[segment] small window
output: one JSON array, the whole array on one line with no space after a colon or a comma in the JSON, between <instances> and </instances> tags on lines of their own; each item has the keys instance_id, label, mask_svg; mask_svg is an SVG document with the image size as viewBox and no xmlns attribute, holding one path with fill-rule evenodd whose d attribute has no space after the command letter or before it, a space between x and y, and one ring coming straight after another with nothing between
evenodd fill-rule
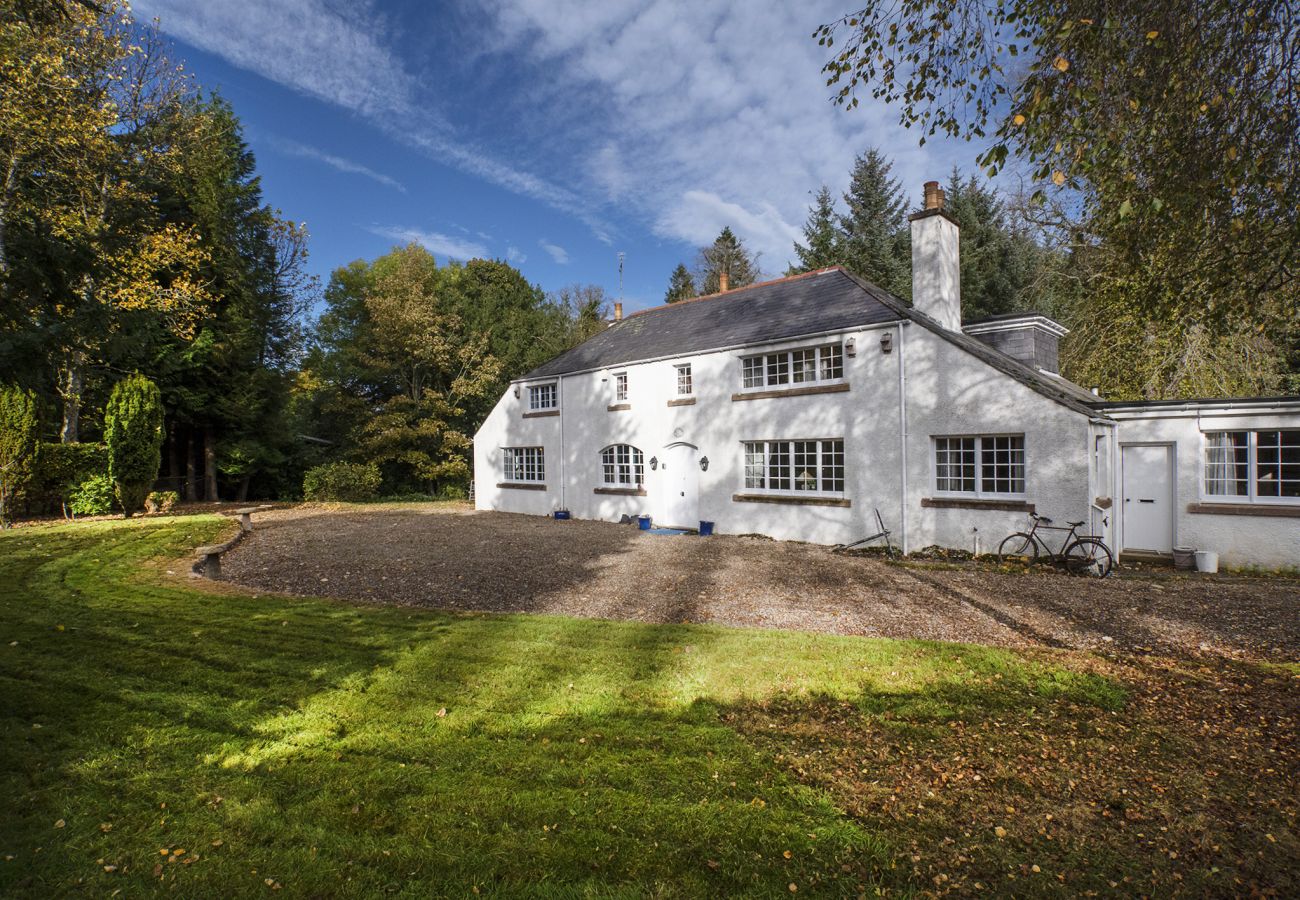
<instances>
[{"instance_id":1,"label":"small window","mask_svg":"<svg viewBox=\"0 0 1300 900\"><path fill-rule=\"evenodd\" d=\"M1207 498L1229 499L1233 502L1300 502L1300 430L1271 430L1206 432L1205 443L1204 491Z\"/></svg>"},{"instance_id":2,"label":"small window","mask_svg":"<svg viewBox=\"0 0 1300 900\"><path fill-rule=\"evenodd\" d=\"M544 450L540 447L523 447L519 448L503 448L503 457L504 469L503 480L513 482L541 482L545 481Z\"/></svg>"},{"instance_id":3,"label":"small window","mask_svg":"<svg viewBox=\"0 0 1300 900\"><path fill-rule=\"evenodd\" d=\"M642 451L631 445L619 444L608 447L601 451L604 484L608 486L625 487L641 487L644 482L644 459Z\"/></svg>"},{"instance_id":4,"label":"small window","mask_svg":"<svg viewBox=\"0 0 1300 900\"><path fill-rule=\"evenodd\" d=\"M942 493L959 493L975 495L1022 495L1025 491L1025 459L1023 435L990 435L982 436L934 437L935 471L935 491Z\"/></svg>"},{"instance_id":5,"label":"small window","mask_svg":"<svg viewBox=\"0 0 1300 900\"><path fill-rule=\"evenodd\" d=\"M742 358L742 386L746 389L779 388L795 385L807 385L838 382L843 380L844 375L842 346L837 344L818 347L805 348Z\"/></svg>"},{"instance_id":6,"label":"small window","mask_svg":"<svg viewBox=\"0 0 1300 900\"><path fill-rule=\"evenodd\" d=\"M614 375L615 402L622 403L628 401L628 376L626 372L621 372Z\"/></svg>"},{"instance_id":7,"label":"small window","mask_svg":"<svg viewBox=\"0 0 1300 900\"><path fill-rule=\"evenodd\" d=\"M529 387L529 411L536 411L558 409L558 398L557 387L555 383L549 383Z\"/></svg>"},{"instance_id":8,"label":"small window","mask_svg":"<svg viewBox=\"0 0 1300 900\"><path fill-rule=\"evenodd\" d=\"M692 366L690 363L675 365L676 375L676 388L678 396L693 396L693 383Z\"/></svg>"},{"instance_id":9,"label":"small window","mask_svg":"<svg viewBox=\"0 0 1300 900\"><path fill-rule=\"evenodd\" d=\"M744 476L746 489L773 492L785 492L818 494L843 493L845 482L845 458L842 438L825 440L766 441L745 442L744 447Z\"/></svg>"}]
</instances>

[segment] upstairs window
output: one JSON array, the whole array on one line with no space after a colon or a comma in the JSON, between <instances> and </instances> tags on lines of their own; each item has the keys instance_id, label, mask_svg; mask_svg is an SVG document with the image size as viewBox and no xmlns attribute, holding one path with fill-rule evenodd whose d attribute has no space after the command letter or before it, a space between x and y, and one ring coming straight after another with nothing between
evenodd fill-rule
<instances>
[{"instance_id":1,"label":"upstairs window","mask_svg":"<svg viewBox=\"0 0 1300 900\"><path fill-rule=\"evenodd\" d=\"M631 445L619 444L608 447L601 451L604 485L614 487L641 487L644 482L644 457L642 451Z\"/></svg>"},{"instance_id":2,"label":"upstairs window","mask_svg":"<svg viewBox=\"0 0 1300 900\"><path fill-rule=\"evenodd\" d=\"M1204 493L1207 498L1229 500L1236 502L1300 502L1300 430L1272 430L1250 431L1241 430L1205 433Z\"/></svg>"},{"instance_id":3,"label":"upstairs window","mask_svg":"<svg viewBox=\"0 0 1300 900\"><path fill-rule=\"evenodd\" d=\"M614 375L614 391L616 403L623 403L628 401L628 376L626 372L621 372Z\"/></svg>"},{"instance_id":4,"label":"upstairs window","mask_svg":"<svg viewBox=\"0 0 1300 900\"><path fill-rule=\"evenodd\" d=\"M803 386L839 382L843 380L843 349L838 343L819 347L803 348L742 358L742 385L744 389L779 389L796 385Z\"/></svg>"},{"instance_id":5,"label":"upstairs window","mask_svg":"<svg viewBox=\"0 0 1300 900\"><path fill-rule=\"evenodd\" d=\"M532 386L528 387L528 410L533 412L558 409L558 398L557 385L553 383Z\"/></svg>"},{"instance_id":6,"label":"upstairs window","mask_svg":"<svg viewBox=\"0 0 1300 900\"><path fill-rule=\"evenodd\" d=\"M693 396L693 383L692 366L690 363L680 364L675 366L676 378L676 392L679 397Z\"/></svg>"},{"instance_id":7,"label":"upstairs window","mask_svg":"<svg viewBox=\"0 0 1300 900\"><path fill-rule=\"evenodd\" d=\"M542 447L526 447L510 448L503 448L503 457L504 467L503 480L509 482L541 482L545 481L544 451Z\"/></svg>"},{"instance_id":8,"label":"upstairs window","mask_svg":"<svg viewBox=\"0 0 1300 900\"><path fill-rule=\"evenodd\" d=\"M1023 435L987 435L975 436L934 437L935 491L946 494L991 495L997 496L1023 495L1025 491L1025 456Z\"/></svg>"},{"instance_id":9,"label":"upstairs window","mask_svg":"<svg viewBox=\"0 0 1300 900\"><path fill-rule=\"evenodd\" d=\"M744 447L744 476L746 489L773 493L842 494L845 488L845 464L843 439L823 439L818 440L761 441L745 442Z\"/></svg>"}]
</instances>

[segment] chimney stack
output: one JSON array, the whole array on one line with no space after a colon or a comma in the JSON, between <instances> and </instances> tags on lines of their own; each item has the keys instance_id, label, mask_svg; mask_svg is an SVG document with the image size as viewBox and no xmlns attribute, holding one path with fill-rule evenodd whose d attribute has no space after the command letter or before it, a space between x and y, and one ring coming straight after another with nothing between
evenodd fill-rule
<instances>
[{"instance_id":1,"label":"chimney stack","mask_svg":"<svg viewBox=\"0 0 1300 900\"><path fill-rule=\"evenodd\" d=\"M956 222L945 209L945 193L936 180L924 184L924 209L910 216L912 265L913 308L937 321L942 327L955 332L961 332L959 229Z\"/></svg>"},{"instance_id":2,"label":"chimney stack","mask_svg":"<svg viewBox=\"0 0 1300 900\"><path fill-rule=\"evenodd\" d=\"M623 317L623 305L621 301L619 302L615 302L614 307L614 321L620 321Z\"/></svg>"},{"instance_id":3,"label":"chimney stack","mask_svg":"<svg viewBox=\"0 0 1300 900\"><path fill-rule=\"evenodd\" d=\"M719 293L726 292L729 290L729 273L725 271L719 272Z\"/></svg>"}]
</instances>

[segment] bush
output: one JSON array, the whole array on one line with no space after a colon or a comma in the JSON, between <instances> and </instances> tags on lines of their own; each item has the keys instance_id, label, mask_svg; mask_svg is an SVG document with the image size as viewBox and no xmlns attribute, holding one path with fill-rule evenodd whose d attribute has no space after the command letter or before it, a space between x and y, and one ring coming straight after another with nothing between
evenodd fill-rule
<instances>
[{"instance_id":1,"label":"bush","mask_svg":"<svg viewBox=\"0 0 1300 900\"><path fill-rule=\"evenodd\" d=\"M179 494L174 491L153 491L145 499L145 510L151 514L164 514L172 512L179 500Z\"/></svg>"},{"instance_id":2,"label":"bush","mask_svg":"<svg viewBox=\"0 0 1300 900\"><path fill-rule=\"evenodd\" d=\"M337 501L362 502L375 499L382 479L378 468L374 463L358 464L336 462L315 467L307 471L303 485L305 499L309 501Z\"/></svg>"},{"instance_id":3,"label":"bush","mask_svg":"<svg viewBox=\"0 0 1300 900\"><path fill-rule=\"evenodd\" d=\"M106 475L97 475L89 478L71 490L68 496L69 509L75 515L106 515L112 512L115 492L112 480Z\"/></svg>"},{"instance_id":4,"label":"bush","mask_svg":"<svg viewBox=\"0 0 1300 900\"><path fill-rule=\"evenodd\" d=\"M57 512L69 503L73 490L93 476L106 475L108 467L107 449L103 444L83 443L60 443L42 442L39 447L36 466L37 472L34 502L39 511Z\"/></svg>"},{"instance_id":5,"label":"bush","mask_svg":"<svg viewBox=\"0 0 1300 900\"><path fill-rule=\"evenodd\" d=\"M15 388L0 389L0 528L8 524L14 498L26 487L32 476L37 448L35 400L31 392Z\"/></svg>"},{"instance_id":6,"label":"bush","mask_svg":"<svg viewBox=\"0 0 1300 900\"><path fill-rule=\"evenodd\" d=\"M109 473L124 513L128 518L141 507L160 469L163 437L163 410L160 391L154 383L143 376L136 374L127 377L115 385L105 411L105 439L108 446Z\"/></svg>"},{"instance_id":7,"label":"bush","mask_svg":"<svg viewBox=\"0 0 1300 900\"><path fill-rule=\"evenodd\" d=\"M445 485L438 490L437 499L444 500L464 500L468 499L468 491L465 486L457 484Z\"/></svg>"}]
</instances>

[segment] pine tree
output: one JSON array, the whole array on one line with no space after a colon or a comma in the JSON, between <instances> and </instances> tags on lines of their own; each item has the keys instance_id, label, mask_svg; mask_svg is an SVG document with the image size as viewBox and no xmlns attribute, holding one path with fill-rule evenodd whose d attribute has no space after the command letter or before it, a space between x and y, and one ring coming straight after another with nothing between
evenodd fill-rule
<instances>
[{"instance_id":1,"label":"pine tree","mask_svg":"<svg viewBox=\"0 0 1300 900\"><path fill-rule=\"evenodd\" d=\"M684 264L679 263L670 276L670 283L664 299L665 303L671 304L681 300L694 298L697 294L693 276Z\"/></svg>"},{"instance_id":2,"label":"pine tree","mask_svg":"<svg viewBox=\"0 0 1300 900\"><path fill-rule=\"evenodd\" d=\"M963 180L959 170L954 167L946 191L946 208L960 225L960 258L963 317L968 320L1025 309L1034 302L1029 293L1040 248L1027 233L1012 226L1008 221L1002 202L995 191L983 185L973 176Z\"/></svg>"},{"instance_id":3,"label":"pine tree","mask_svg":"<svg viewBox=\"0 0 1300 900\"><path fill-rule=\"evenodd\" d=\"M160 470L163 437L163 407L160 391L152 381L138 374L126 377L114 387L105 411L105 436L109 457L109 475L114 484L118 500L128 518L141 507Z\"/></svg>"},{"instance_id":4,"label":"pine tree","mask_svg":"<svg viewBox=\"0 0 1300 900\"><path fill-rule=\"evenodd\" d=\"M8 527L13 500L31 478L37 446L37 425L35 411L35 399L31 392L14 387L0 388L0 528Z\"/></svg>"},{"instance_id":5,"label":"pine tree","mask_svg":"<svg viewBox=\"0 0 1300 900\"><path fill-rule=\"evenodd\" d=\"M744 242L733 233L729 227L725 227L713 243L700 249L696 279L705 295L716 293L720 290L720 274L727 273L729 290L755 283L760 276L756 255L750 253Z\"/></svg>"},{"instance_id":6,"label":"pine tree","mask_svg":"<svg viewBox=\"0 0 1300 900\"><path fill-rule=\"evenodd\" d=\"M839 226L834 206L833 196L828 186L823 185L817 193L803 229L806 244L794 243L794 250L800 263L790 267L786 274L797 274L844 263L844 235Z\"/></svg>"},{"instance_id":7,"label":"pine tree","mask_svg":"<svg viewBox=\"0 0 1300 900\"><path fill-rule=\"evenodd\" d=\"M848 210L838 218L844 236L843 263L859 276L896 295L906 298L910 296L910 245L904 215L906 203L898 180L889 176L893 164L873 147L855 160L848 192L843 195Z\"/></svg>"}]
</instances>

